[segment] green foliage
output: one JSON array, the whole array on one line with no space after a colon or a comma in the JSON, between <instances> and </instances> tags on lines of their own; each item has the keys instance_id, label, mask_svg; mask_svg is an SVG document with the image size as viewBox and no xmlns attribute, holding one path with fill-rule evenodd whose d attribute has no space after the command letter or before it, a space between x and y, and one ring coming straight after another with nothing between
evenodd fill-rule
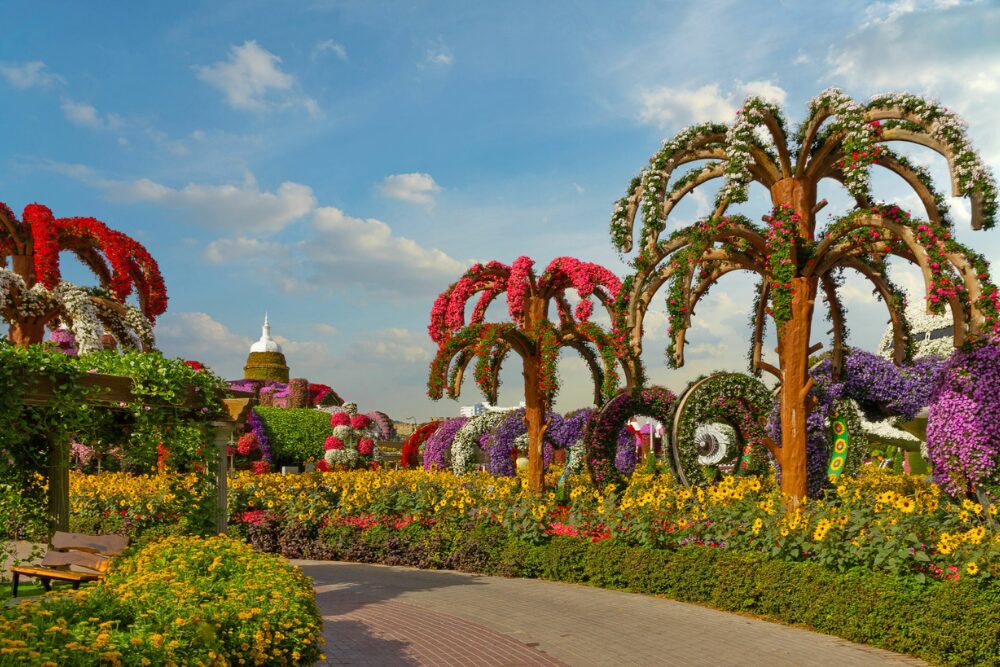
<instances>
[{"instance_id":1,"label":"green foliage","mask_svg":"<svg viewBox=\"0 0 1000 667\"><path fill-rule=\"evenodd\" d=\"M121 447L125 454L125 464L132 469L149 470L155 466L160 444L168 453L168 462L171 468L186 470L203 465L214 457L214 449L208 446L211 440L211 422L221 413L225 384L221 378L205 370L195 371L180 359L167 359L159 353L133 353L100 352L81 356L76 363L85 371L132 378L132 402L121 407L121 413L87 407L81 408L83 412L93 415L93 422L99 426L76 436L84 443Z\"/></svg>"},{"instance_id":2,"label":"green foliage","mask_svg":"<svg viewBox=\"0 0 1000 667\"><path fill-rule=\"evenodd\" d=\"M258 407L254 409L265 424L272 451L274 465L291 464L297 465L310 458L319 459L324 455L324 441L331 434L330 415L323 411L305 408L273 408Z\"/></svg>"}]
</instances>

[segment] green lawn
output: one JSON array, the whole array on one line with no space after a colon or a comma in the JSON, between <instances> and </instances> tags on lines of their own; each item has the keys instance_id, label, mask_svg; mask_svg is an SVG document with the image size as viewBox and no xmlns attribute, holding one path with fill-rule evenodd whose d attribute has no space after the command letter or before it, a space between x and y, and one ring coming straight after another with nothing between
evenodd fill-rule
<instances>
[{"instance_id":1,"label":"green lawn","mask_svg":"<svg viewBox=\"0 0 1000 667\"><path fill-rule=\"evenodd\" d=\"M24 597L42 595L44 590L41 584L33 580L22 579L19 585L18 598ZM6 602L11 596L12 590L10 581L0 582L0 604ZM71 588L71 584L63 583L53 582L52 590L60 590L66 588Z\"/></svg>"}]
</instances>

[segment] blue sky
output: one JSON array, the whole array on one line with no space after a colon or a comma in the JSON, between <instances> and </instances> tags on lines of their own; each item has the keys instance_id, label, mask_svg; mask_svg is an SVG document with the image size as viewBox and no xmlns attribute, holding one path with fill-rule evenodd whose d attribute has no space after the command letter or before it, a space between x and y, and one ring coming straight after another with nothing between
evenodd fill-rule
<instances>
[{"instance_id":1,"label":"blue sky","mask_svg":"<svg viewBox=\"0 0 1000 667\"><path fill-rule=\"evenodd\" d=\"M1000 165L996 109L1000 104L1000 9L996 3L904 0L884 3L730 2L559 3L371 2L51 3L7 1L0 9L6 36L0 49L1 198L17 212L32 200L48 204L57 215L92 215L143 241L162 265L171 301L157 329L164 353L202 360L227 377L237 377L266 308L284 343L293 374L330 384L366 409L382 409L399 418L454 414L458 405L425 399L426 368L434 349L425 329L432 299L473 260L510 260L527 253L541 264L567 253L626 270L610 246L606 228L613 203L663 140L694 120L729 120L747 93L762 94L783 104L792 122L798 122L810 97L834 84L860 99L888 89L933 94L970 121L970 133L995 171ZM653 379L679 390L699 372L743 366L748 285L735 279L699 308L685 370L663 368L663 314L654 311L648 322L647 357ZM874 348L886 318L863 285L847 284L853 343ZM560 409L585 404L589 392L579 360L565 359ZM969 233L964 225L959 237L1000 258L997 233ZM500 402L520 401L518 364L510 363ZM882 197L907 203L906 193L886 181ZM687 223L701 213L696 202L677 219ZM758 196L746 206L758 218L766 206ZM914 153L942 176L940 161ZM915 276L901 271L899 281L915 288ZM480 401L471 383L462 403Z\"/></svg>"}]
</instances>

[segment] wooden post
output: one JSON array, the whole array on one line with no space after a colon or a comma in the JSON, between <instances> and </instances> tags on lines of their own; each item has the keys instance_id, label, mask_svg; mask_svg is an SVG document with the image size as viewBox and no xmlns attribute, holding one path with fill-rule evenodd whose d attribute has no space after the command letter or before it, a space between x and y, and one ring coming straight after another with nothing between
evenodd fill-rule
<instances>
[{"instance_id":1,"label":"wooden post","mask_svg":"<svg viewBox=\"0 0 1000 667\"><path fill-rule=\"evenodd\" d=\"M48 515L50 532L69 530L69 452L68 443L65 438L58 439L44 438L46 447L48 451Z\"/></svg>"},{"instance_id":2,"label":"wooden post","mask_svg":"<svg viewBox=\"0 0 1000 667\"><path fill-rule=\"evenodd\" d=\"M216 534L226 534L228 527L228 460L227 449L235 428L235 421L213 421L214 435L213 441L216 449L215 474L216 488Z\"/></svg>"}]
</instances>

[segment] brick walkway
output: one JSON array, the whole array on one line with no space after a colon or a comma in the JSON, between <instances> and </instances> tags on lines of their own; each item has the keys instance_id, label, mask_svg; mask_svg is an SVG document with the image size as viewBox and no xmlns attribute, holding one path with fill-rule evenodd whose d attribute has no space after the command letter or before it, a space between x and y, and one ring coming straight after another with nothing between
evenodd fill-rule
<instances>
[{"instance_id":1,"label":"brick walkway","mask_svg":"<svg viewBox=\"0 0 1000 667\"><path fill-rule=\"evenodd\" d=\"M920 661L825 635L663 599L589 587L531 580L488 577L451 572L343 563L296 561L316 583L317 599L324 619L328 665L560 665L581 666L681 665L728 666L765 665L769 667L813 665L862 666L919 665Z\"/></svg>"}]
</instances>

